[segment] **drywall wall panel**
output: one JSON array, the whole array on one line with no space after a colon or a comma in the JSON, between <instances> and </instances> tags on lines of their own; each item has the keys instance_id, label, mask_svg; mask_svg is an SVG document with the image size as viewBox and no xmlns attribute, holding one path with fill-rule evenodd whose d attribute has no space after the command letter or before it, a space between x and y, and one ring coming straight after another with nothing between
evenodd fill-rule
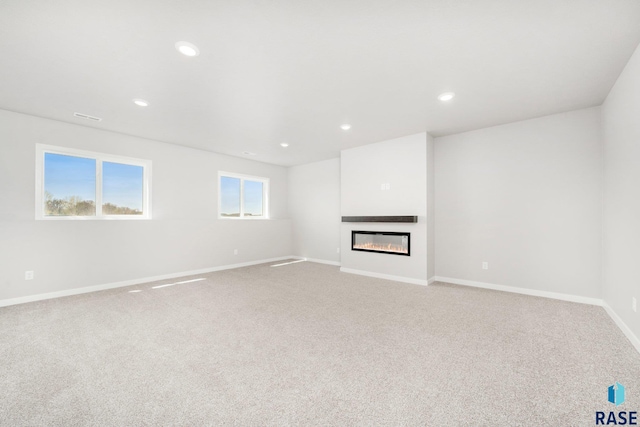
<instances>
[{"instance_id":1,"label":"drywall wall panel","mask_svg":"<svg viewBox=\"0 0 640 427\"><path fill-rule=\"evenodd\" d=\"M435 241L435 158L435 140L431 135L427 134L427 214L426 218L427 224L427 277L430 279L435 276L435 258L436 254Z\"/></svg>"},{"instance_id":2,"label":"drywall wall panel","mask_svg":"<svg viewBox=\"0 0 640 427\"><path fill-rule=\"evenodd\" d=\"M605 203L604 221L604 299L632 331L637 339L640 338L640 140L640 49L638 47L612 89L602 107L603 126L604 162L605 177L604 182ZM635 296L637 303L637 311L632 311L632 300Z\"/></svg>"},{"instance_id":3,"label":"drywall wall panel","mask_svg":"<svg viewBox=\"0 0 640 427\"><path fill-rule=\"evenodd\" d=\"M427 133L418 134L341 151L341 216L386 216L407 215L418 216L418 223L412 224L363 223L342 223L341 239L342 257L342 268L394 276L423 281L427 279ZM411 257L403 256L355 251L351 250L351 230L400 232L405 231L411 232Z\"/></svg>"},{"instance_id":4,"label":"drywall wall panel","mask_svg":"<svg viewBox=\"0 0 640 427\"><path fill-rule=\"evenodd\" d=\"M292 238L293 253L298 256L337 263L341 262L338 250L340 246L340 158L323 161L292 167L288 169L289 195L289 208L293 230Z\"/></svg>"},{"instance_id":5,"label":"drywall wall panel","mask_svg":"<svg viewBox=\"0 0 640 427\"><path fill-rule=\"evenodd\" d=\"M290 255L291 247L291 226L287 210L287 168L70 124L0 110L0 279L0 300L220 266ZM105 220L65 221L35 220L35 143L39 143L152 160L152 220ZM217 219L217 203L218 193L217 174L219 170L270 178L270 195L271 220L246 221ZM35 271L34 280L24 281L24 271Z\"/></svg>"},{"instance_id":6,"label":"drywall wall panel","mask_svg":"<svg viewBox=\"0 0 640 427\"><path fill-rule=\"evenodd\" d=\"M601 296L601 270L602 168L600 132L600 109L596 107L438 138L435 142L435 204L436 276L597 298ZM483 269L483 262L488 263L488 269Z\"/></svg>"}]
</instances>

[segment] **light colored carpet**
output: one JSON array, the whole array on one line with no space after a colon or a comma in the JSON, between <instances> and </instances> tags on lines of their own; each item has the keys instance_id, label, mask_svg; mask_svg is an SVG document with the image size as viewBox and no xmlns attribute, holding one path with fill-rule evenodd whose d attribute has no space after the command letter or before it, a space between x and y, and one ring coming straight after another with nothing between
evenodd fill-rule
<instances>
[{"instance_id":1,"label":"light colored carpet","mask_svg":"<svg viewBox=\"0 0 640 427\"><path fill-rule=\"evenodd\" d=\"M306 262L276 268L262 265L201 275L207 280L151 289L168 281L14 306L0 309L0 425L11 426L274 425L491 426L594 426L596 411L640 410L640 356L600 307L439 283L424 287L340 273L336 267ZM607 387L617 381L626 386L627 401L617 409L607 401Z\"/></svg>"}]
</instances>

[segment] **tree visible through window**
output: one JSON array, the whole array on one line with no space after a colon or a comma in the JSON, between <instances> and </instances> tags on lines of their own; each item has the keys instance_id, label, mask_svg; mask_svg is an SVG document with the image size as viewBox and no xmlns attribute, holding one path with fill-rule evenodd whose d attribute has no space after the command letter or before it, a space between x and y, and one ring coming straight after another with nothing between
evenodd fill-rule
<instances>
[{"instance_id":1,"label":"tree visible through window","mask_svg":"<svg viewBox=\"0 0 640 427\"><path fill-rule=\"evenodd\" d=\"M103 198L102 212L106 215L143 215L143 176L144 168L141 166L109 162L103 162L102 170Z\"/></svg>"},{"instance_id":2,"label":"tree visible through window","mask_svg":"<svg viewBox=\"0 0 640 427\"><path fill-rule=\"evenodd\" d=\"M141 160L99 154L55 147L45 146L38 144L38 169L40 173L38 196L38 218L75 217L93 218L126 217L150 218L149 192L150 162Z\"/></svg>"},{"instance_id":3,"label":"tree visible through window","mask_svg":"<svg viewBox=\"0 0 640 427\"><path fill-rule=\"evenodd\" d=\"M267 199L268 201L268 179L264 178L245 176L219 172L219 218L242 218L246 219L255 218L268 218Z\"/></svg>"}]
</instances>

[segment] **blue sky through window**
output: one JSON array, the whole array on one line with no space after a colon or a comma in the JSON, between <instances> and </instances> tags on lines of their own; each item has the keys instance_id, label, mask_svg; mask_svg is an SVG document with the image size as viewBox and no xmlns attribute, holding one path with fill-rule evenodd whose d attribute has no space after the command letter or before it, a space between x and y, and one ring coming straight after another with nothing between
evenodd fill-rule
<instances>
[{"instance_id":1,"label":"blue sky through window","mask_svg":"<svg viewBox=\"0 0 640 427\"><path fill-rule=\"evenodd\" d=\"M45 191L51 194L54 199L63 199L73 196L78 196L84 200L95 202L96 188L96 160L72 156L49 153L45 153Z\"/></svg>"},{"instance_id":2,"label":"blue sky through window","mask_svg":"<svg viewBox=\"0 0 640 427\"><path fill-rule=\"evenodd\" d=\"M238 217L240 214L240 207L242 202L245 216L265 216L263 199L264 195L264 182L225 176L220 176L220 190L221 194L220 201L221 216L233 216ZM240 201L241 189L241 185L244 185L244 200Z\"/></svg>"},{"instance_id":3,"label":"blue sky through window","mask_svg":"<svg viewBox=\"0 0 640 427\"><path fill-rule=\"evenodd\" d=\"M255 181L245 180L244 183L244 209L245 215L250 214L253 216L261 216L263 213L263 183Z\"/></svg>"},{"instance_id":4,"label":"blue sky through window","mask_svg":"<svg viewBox=\"0 0 640 427\"><path fill-rule=\"evenodd\" d=\"M83 200L96 202L96 159L50 153L45 153L44 171L45 175L45 191L51 194L53 199L59 199L63 200L73 196L78 196ZM108 162L103 162L103 203L109 203L121 207L126 207L142 211L143 203L143 167L139 166Z\"/></svg>"},{"instance_id":5,"label":"blue sky through window","mask_svg":"<svg viewBox=\"0 0 640 427\"><path fill-rule=\"evenodd\" d=\"M139 166L108 162L104 161L102 166L103 170L102 176L103 188L103 204L109 203L121 207L126 207L142 211L143 201L143 167Z\"/></svg>"},{"instance_id":6,"label":"blue sky through window","mask_svg":"<svg viewBox=\"0 0 640 427\"><path fill-rule=\"evenodd\" d=\"M220 182L221 200L221 215L232 215L239 216L240 210L240 179L231 177L221 176Z\"/></svg>"}]
</instances>

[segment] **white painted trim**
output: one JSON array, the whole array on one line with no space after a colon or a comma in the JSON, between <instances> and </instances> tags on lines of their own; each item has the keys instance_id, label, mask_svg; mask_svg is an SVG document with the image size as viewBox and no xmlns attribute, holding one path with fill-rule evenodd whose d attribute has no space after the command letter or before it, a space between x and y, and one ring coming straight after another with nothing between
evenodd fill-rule
<instances>
[{"instance_id":1,"label":"white painted trim","mask_svg":"<svg viewBox=\"0 0 640 427\"><path fill-rule=\"evenodd\" d=\"M580 303L600 306L604 305L602 299L580 296L544 291L526 288L520 288L509 286L460 279L437 276L435 276L435 281L467 286L475 287L494 290L527 295L542 297Z\"/></svg>"},{"instance_id":2,"label":"white painted trim","mask_svg":"<svg viewBox=\"0 0 640 427\"><path fill-rule=\"evenodd\" d=\"M162 280L208 273L218 271L232 269L295 258L297 258L293 256L280 257L227 265L196 270L187 271L123 281L60 291L15 298L0 300L0 307L8 306L37 301L57 298L111 289L142 284Z\"/></svg>"},{"instance_id":3,"label":"white painted trim","mask_svg":"<svg viewBox=\"0 0 640 427\"><path fill-rule=\"evenodd\" d=\"M218 219L227 220L266 220L270 219L269 206L269 196L270 178L247 175L221 171L218 171ZM221 215L222 205L221 177L226 177L235 178L240 180L240 208L239 217L227 217ZM258 217L248 216L244 216L244 189L246 180L257 182L261 182L263 185L263 216Z\"/></svg>"},{"instance_id":4,"label":"white painted trim","mask_svg":"<svg viewBox=\"0 0 640 427\"><path fill-rule=\"evenodd\" d=\"M431 276L433 277L429 278L427 282L428 284L429 285L435 282L436 281L436 277L435 276Z\"/></svg>"},{"instance_id":5,"label":"white painted trim","mask_svg":"<svg viewBox=\"0 0 640 427\"><path fill-rule=\"evenodd\" d=\"M624 334L639 353L640 353L640 340L632 331L628 326L608 304L606 301L603 301L603 307L608 314Z\"/></svg>"},{"instance_id":6,"label":"white painted trim","mask_svg":"<svg viewBox=\"0 0 640 427\"><path fill-rule=\"evenodd\" d=\"M342 267L341 266L340 271L343 272L348 273L389 280L420 285L427 286L428 284L427 280L410 278L401 276L390 275L359 270Z\"/></svg>"},{"instance_id":7,"label":"white painted trim","mask_svg":"<svg viewBox=\"0 0 640 427\"><path fill-rule=\"evenodd\" d=\"M508 286L444 277L436 276L428 281L430 285L435 278L435 281L488 289L507 292L548 298L586 304L594 305L602 307L639 353L640 353L640 340L626 324L608 304L607 302L601 299L566 294L523 288L519 288Z\"/></svg>"},{"instance_id":8,"label":"white painted trim","mask_svg":"<svg viewBox=\"0 0 640 427\"><path fill-rule=\"evenodd\" d=\"M150 220L152 216L151 194L152 166L152 161L124 156L65 147L36 143L36 213L35 220L57 221L76 220ZM96 214L92 216L46 216L44 206L45 201L44 180L45 154L49 153L77 157L94 160L96 165L96 179L95 198ZM102 195L103 191L102 182L103 175L102 170L104 162L109 162L141 167L143 168L143 174L142 215L103 215L102 210Z\"/></svg>"}]
</instances>

